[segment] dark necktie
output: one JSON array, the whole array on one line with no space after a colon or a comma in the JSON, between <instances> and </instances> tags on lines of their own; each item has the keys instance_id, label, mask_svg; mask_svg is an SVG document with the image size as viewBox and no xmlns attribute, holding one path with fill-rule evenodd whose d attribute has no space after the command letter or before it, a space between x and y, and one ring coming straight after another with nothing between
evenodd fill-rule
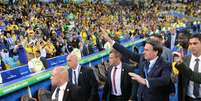
<instances>
[{"instance_id":1,"label":"dark necktie","mask_svg":"<svg viewBox=\"0 0 201 101\"><path fill-rule=\"evenodd\" d=\"M194 86L193 93L196 98L199 96L199 92L200 86L199 84L194 82ZM194 68L194 72L198 72L199 64L199 59L195 59L196 62Z\"/></svg>"},{"instance_id":2,"label":"dark necktie","mask_svg":"<svg viewBox=\"0 0 201 101\"><path fill-rule=\"evenodd\" d=\"M115 80L116 73L117 67L115 67L113 73L113 77L112 75L113 79L112 77L113 83L114 93L116 94L117 93Z\"/></svg>"},{"instance_id":3,"label":"dark necktie","mask_svg":"<svg viewBox=\"0 0 201 101\"><path fill-rule=\"evenodd\" d=\"M149 71L149 66L150 62L146 61L148 62L145 62L145 67L144 68L145 72L145 76L147 79L150 69Z\"/></svg>"},{"instance_id":4,"label":"dark necktie","mask_svg":"<svg viewBox=\"0 0 201 101\"><path fill-rule=\"evenodd\" d=\"M60 88L57 88L55 96L55 101L58 101L59 97L59 94Z\"/></svg>"},{"instance_id":5,"label":"dark necktie","mask_svg":"<svg viewBox=\"0 0 201 101\"><path fill-rule=\"evenodd\" d=\"M77 83L76 80L77 82L76 77L76 71L73 71L74 77L74 82L76 86L77 84Z\"/></svg>"}]
</instances>

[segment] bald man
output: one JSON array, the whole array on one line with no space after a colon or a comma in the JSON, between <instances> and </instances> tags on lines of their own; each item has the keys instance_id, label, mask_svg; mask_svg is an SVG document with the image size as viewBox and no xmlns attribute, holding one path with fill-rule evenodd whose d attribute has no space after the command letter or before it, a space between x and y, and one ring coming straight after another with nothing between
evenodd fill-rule
<instances>
[{"instance_id":1,"label":"bald man","mask_svg":"<svg viewBox=\"0 0 201 101\"><path fill-rule=\"evenodd\" d=\"M69 81L74 85L80 87L80 89L81 89L79 93L83 99L80 101L99 101L98 88L98 84L96 80L95 76L92 69L90 68L80 66L78 62L79 62L77 57L76 54L72 53L70 54L69 54L67 58L68 66L70 67L68 71L69 71Z\"/></svg>"},{"instance_id":2,"label":"bald man","mask_svg":"<svg viewBox=\"0 0 201 101\"><path fill-rule=\"evenodd\" d=\"M79 88L76 87L69 82L68 73L68 72L65 67L61 66L54 68L52 72L51 81L53 89L52 92L52 98L50 98L54 101L79 101L82 99L78 99L78 96Z\"/></svg>"}]
</instances>

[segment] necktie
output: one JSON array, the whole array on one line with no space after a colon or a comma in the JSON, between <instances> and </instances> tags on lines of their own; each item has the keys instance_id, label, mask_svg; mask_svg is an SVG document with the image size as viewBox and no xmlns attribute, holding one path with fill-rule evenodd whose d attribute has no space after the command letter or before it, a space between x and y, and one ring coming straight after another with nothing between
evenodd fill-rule
<instances>
[{"instance_id":1,"label":"necktie","mask_svg":"<svg viewBox=\"0 0 201 101\"><path fill-rule=\"evenodd\" d=\"M193 93L196 98L199 96L199 91L200 85L199 84L194 82L194 86ZM198 72L199 63L199 59L195 59L196 62L194 68L194 72Z\"/></svg>"},{"instance_id":2,"label":"necktie","mask_svg":"<svg viewBox=\"0 0 201 101\"><path fill-rule=\"evenodd\" d=\"M77 85L77 83L76 80L77 82L76 77L76 71L73 71L74 77L74 84Z\"/></svg>"},{"instance_id":3,"label":"necktie","mask_svg":"<svg viewBox=\"0 0 201 101\"><path fill-rule=\"evenodd\" d=\"M55 96L55 101L58 101L59 97L59 94L60 88L57 88Z\"/></svg>"},{"instance_id":4,"label":"necktie","mask_svg":"<svg viewBox=\"0 0 201 101\"><path fill-rule=\"evenodd\" d=\"M117 67L115 67L113 73L113 77L112 75L113 79L112 77L113 83L113 87L115 95L117 92L116 87L115 78Z\"/></svg>"},{"instance_id":5,"label":"necktie","mask_svg":"<svg viewBox=\"0 0 201 101\"><path fill-rule=\"evenodd\" d=\"M150 62L146 61L148 62L145 62L144 73L145 71L145 76L147 79L150 69L149 71L149 66Z\"/></svg>"}]
</instances>

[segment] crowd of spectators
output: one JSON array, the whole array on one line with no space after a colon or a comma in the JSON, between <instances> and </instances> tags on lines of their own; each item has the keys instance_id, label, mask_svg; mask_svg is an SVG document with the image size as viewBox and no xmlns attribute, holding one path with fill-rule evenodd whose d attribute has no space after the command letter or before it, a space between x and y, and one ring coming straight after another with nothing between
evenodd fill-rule
<instances>
[{"instance_id":1,"label":"crowd of spectators","mask_svg":"<svg viewBox=\"0 0 201 101\"><path fill-rule=\"evenodd\" d=\"M1 5L0 8L1 13L0 14L0 40L1 62L1 68L0 70L4 70L17 67L18 66L26 64L32 59L37 57L38 58L44 62L46 59L61 55L66 55L73 51L77 54L79 58L112 47L102 39L101 34L100 27L104 28L109 34L112 38L118 41L123 38L124 39L133 39L136 35L140 35L141 37L145 37L154 33L163 35L165 41L167 40L165 36L166 33L176 31L176 28L181 27L187 27L186 23L190 23L195 22L186 17L179 18L169 15L161 15L161 12L165 11L176 10L174 11L184 12L185 15L196 17L200 18L201 14L200 7L201 7L199 3L195 3L181 4L177 5L165 4L166 2L160 1L162 2L153 2L146 6L140 6L136 5L128 6L122 6L118 4L114 4L110 5L99 3L94 4L94 3L85 2L78 5L73 3L66 4L58 3L34 3L30 5L23 4L13 5ZM38 52L41 55L38 57L36 56Z\"/></svg>"}]
</instances>

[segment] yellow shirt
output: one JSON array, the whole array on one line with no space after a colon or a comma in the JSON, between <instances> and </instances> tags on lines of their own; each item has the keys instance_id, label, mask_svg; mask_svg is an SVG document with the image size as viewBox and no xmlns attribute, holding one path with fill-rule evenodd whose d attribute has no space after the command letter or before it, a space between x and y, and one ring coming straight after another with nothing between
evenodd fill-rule
<instances>
[{"instance_id":1,"label":"yellow shirt","mask_svg":"<svg viewBox=\"0 0 201 101\"><path fill-rule=\"evenodd\" d=\"M11 25L12 30L18 30L19 29L17 25Z\"/></svg>"},{"instance_id":2,"label":"yellow shirt","mask_svg":"<svg viewBox=\"0 0 201 101\"><path fill-rule=\"evenodd\" d=\"M93 35L91 36L93 44L96 45L96 39L95 35Z\"/></svg>"},{"instance_id":3,"label":"yellow shirt","mask_svg":"<svg viewBox=\"0 0 201 101\"><path fill-rule=\"evenodd\" d=\"M87 33L85 31L81 31L81 36L83 41L86 42L87 38Z\"/></svg>"},{"instance_id":4,"label":"yellow shirt","mask_svg":"<svg viewBox=\"0 0 201 101\"><path fill-rule=\"evenodd\" d=\"M53 44L47 44L45 47L45 48L47 51L47 53L52 54L56 52L56 50Z\"/></svg>"},{"instance_id":5,"label":"yellow shirt","mask_svg":"<svg viewBox=\"0 0 201 101\"><path fill-rule=\"evenodd\" d=\"M13 27L11 25L7 25L6 28L7 31L9 31L13 30Z\"/></svg>"},{"instance_id":6,"label":"yellow shirt","mask_svg":"<svg viewBox=\"0 0 201 101\"><path fill-rule=\"evenodd\" d=\"M176 64L176 62L172 62L172 71L173 75L177 76L179 73L179 72L175 66Z\"/></svg>"},{"instance_id":7,"label":"yellow shirt","mask_svg":"<svg viewBox=\"0 0 201 101\"><path fill-rule=\"evenodd\" d=\"M25 48L26 52L27 53L31 53L35 54L37 50L37 48L28 46Z\"/></svg>"}]
</instances>

